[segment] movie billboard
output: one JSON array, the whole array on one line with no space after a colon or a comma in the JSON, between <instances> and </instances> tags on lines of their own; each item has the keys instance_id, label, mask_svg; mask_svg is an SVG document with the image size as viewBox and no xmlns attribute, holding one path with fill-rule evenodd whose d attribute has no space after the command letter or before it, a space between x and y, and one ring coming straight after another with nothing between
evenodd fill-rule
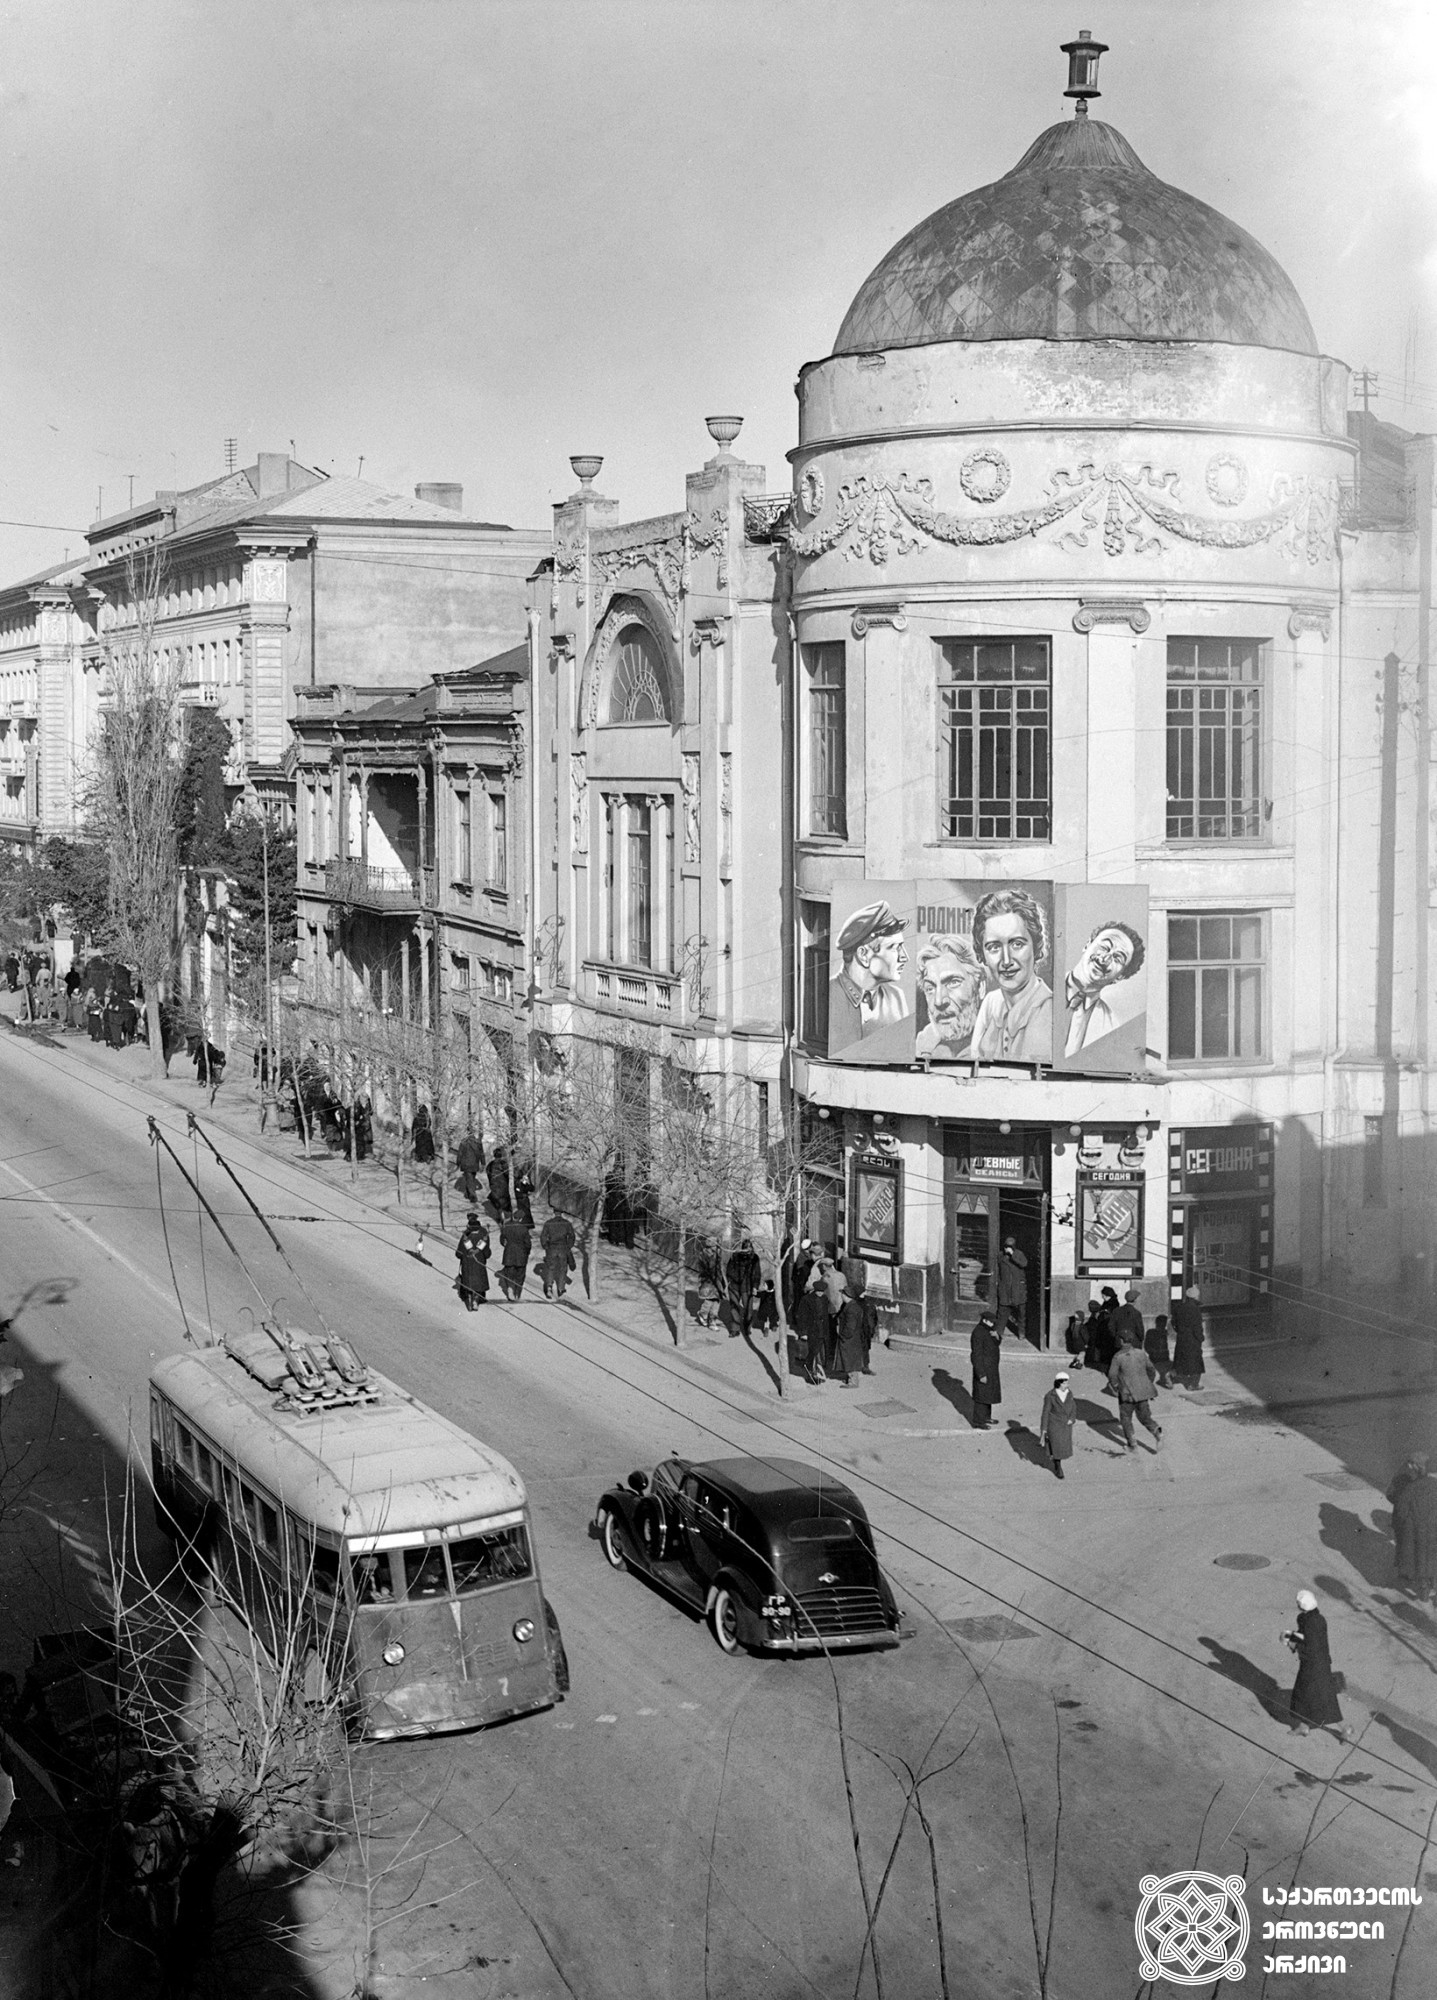
<instances>
[{"instance_id":1,"label":"movie billboard","mask_svg":"<svg viewBox=\"0 0 1437 2000\"><path fill-rule=\"evenodd\" d=\"M830 1058L848 1063L911 1064L914 1059L915 1005L915 884L911 881L860 880L835 884L830 899L831 958L828 1017Z\"/></svg>"},{"instance_id":2,"label":"movie billboard","mask_svg":"<svg viewBox=\"0 0 1437 2000\"><path fill-rule=\"evenodd\" d=\"M1146 1067L1148 895L1143 885L1063 884L1058 891L1057 951L1054 981L1054 1063L1057 1068L1096 1073L1142 1072Z\"/></svg>"}]
</instances>

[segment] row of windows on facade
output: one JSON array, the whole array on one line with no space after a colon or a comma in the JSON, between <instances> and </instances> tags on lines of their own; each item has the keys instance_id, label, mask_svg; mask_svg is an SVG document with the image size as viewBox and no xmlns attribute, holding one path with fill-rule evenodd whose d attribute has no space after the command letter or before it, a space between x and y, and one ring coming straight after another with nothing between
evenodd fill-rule
<instances>
[{"instance_id":1,"label":"row of windows on facade","mask_svg":"<svg viewBox=\"0 0 1437 2000\"><path fill-rule=\"evenodd\" d=\"M1052 838L1051 665L1049 640L1035 638L1014 640L945 640L937 642L937 815L940 838L982 842L1046 842ZM1266 824L1260 783L1263 743L1263 641L1173 638L1167 640L1166 835L1169 840L1257 840ZM841 641L803 647L807 689L808 776L807 831L810 836L847 839L846 649Z\"/></svg>"},{"instance_id":2,"label":"row of windows on facade","mask_svg":"<svg viewBox=\"0 0 1437 2000\"><path fill-rule=\"evenodd\" d=\"M243 596L243 568L239 566L211 567L162 582L157 608L160 617L184 616L206 609L241 604ZM102 605L100 615L101 629L111 629L137 623L135 602L126 600Z\"/></svg>"},{"instance_id":3,"label":"row of windows on facade","mask_svg":"<svg viewBox=\"0 0 1437 2000\"><path fill-rule=\"evenodd\" d=\"M1246 1063L1263 1061L1267 1054L1266 1006L1268 925L1266 912L1230 911L1191 915L1169 914L1167 921L1168 965L1167 1000L1169 1063ZM824 1054L828 1043L828 1007L831 973L830 915L828 905L801 902L801 1038L815 1053Z\"/></svg>"},{"instance_id":4,"label":"row of windows on facade","mask_svg":"<svg viewBox=\"0 0 1437 2000\"><path fill-rule=\"evenodd\" d=\"M476 794L481 817L478 842L484 886L497 890L507 890L509 878L509 801L503 789L485 789ZM475 881L476 835L476 795L472 787L456 787L451 794L454 886L468 887ZM311 784L304 787L304 808L307 826L306 858L316 865L337 858L333 804L328 786Z\"/></svg>"}]
</instances>

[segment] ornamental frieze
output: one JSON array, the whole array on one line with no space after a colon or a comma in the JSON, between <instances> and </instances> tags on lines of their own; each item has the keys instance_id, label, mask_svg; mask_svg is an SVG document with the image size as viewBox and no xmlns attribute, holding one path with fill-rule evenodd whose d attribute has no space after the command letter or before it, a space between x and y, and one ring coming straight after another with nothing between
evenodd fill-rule
<instances>
[{"instance_id":1,"label":"ornamental frieze","mask_svg":"<svg viewBox=\"0 0 1437 2000\"><path fill-rule=\"evenodd\" d=\"M1291 559L1316 565L1334 554L1340 495L1337 481L1279 475L1272 481L1266 510L1256 515L1216 517L1194 512L1182 504L1179 472L1157 473L1151 464L1084 463L1055 471L1048 481L1047 496L1035 505L1013 512L960 514L939 510L933 503L932 481L902 473L891 479L861 475L840 485L833 517L805 533L793 528L788 539L795 555L809 560L838 549L849 559L884 567L892 557L912 554L934 541L956 546L996 546L1059 528L1054 539L1060 544L1087 549L1097 537L1108 557L1157 552L1166 547L1163 536L1213 549L1245 549L1272 543Z\"/></svg>"}]
</instances>

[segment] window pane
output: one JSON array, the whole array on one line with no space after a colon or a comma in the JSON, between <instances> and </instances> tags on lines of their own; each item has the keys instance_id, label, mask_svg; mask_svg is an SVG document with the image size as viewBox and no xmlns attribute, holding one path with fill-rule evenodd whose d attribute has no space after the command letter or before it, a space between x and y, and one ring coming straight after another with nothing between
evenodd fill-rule
<instances>
[{"instance_id":1,"label":"window pane","mask_svg":"<svg viewBox=\"0 0 1437 2000\"><path fill-rule=\"evenodd\" d=\"M1233 1056L1251 1060L1262 1055L1262 968L1241 968L1233 972L1234 998L1234 1044L1232 1050Z\"/></svg>"},{"instance_id":2,"label":"window pane","mask_svg":"<svg viewBox=\"0 0 1437 2000\"><path fill-rule=\"evenodd\" d=\"M809 831L815 834L846 837L846 781L844 647L840 643L805 648L803 655L809 681Z\"/></svg>"},{"instance_id":3,"label":"window pane","mask_svg":"<svg viewBox=\"0 0 1437 2000\"><path fill-rule=\"evenodd\" d=\"M1230 974L1226 968L1218 969L1204 969L1201 974L1201 1054L1207 1058L1221 1057L1230 1054Z\"/></svg>"},{"instance_id":4,"label":"window pane","mask_svg":"<svg viewBox=\"0 0 1437 2000\"><path fill-rule=\"evenodd\" d=\"M359 1604L393 1601L395 1593L388 1552L357 1557L353 1564L356 1598Z\"/></svg>"},{"instance_id":5,"label":"window pane","mask_svg":"<svg viewBox=\"0 0 1437 2000\"><path fill-rule=\"evenodd\" d=\"M1253 914L1233 917L1232 922L1232 956L1239 960L1259 960L1263 957L1262 934L1262 919L1260 915Z\"/></svg>"},{"instance_id":6,"label":"window pane","mask_svg":"<svg viewBox=\"0 0 1437 2000\"><path fill-rule=\"evenodd\" d=\"M1199 920L1200 949L1198 955L1205 961L1227 961L1231 955L1231 918L1224 916L1205 916Z\"/></svg>"},{"instance_id":7,"label":"window pane","mask_svg":"<svg viewBox=\"0 0 1437 2000\"><path fill-rule=\"evenodd\" d=\"M1190 917L1169 916L1168 923L1169 957L1173 961L1194 961L1197 957L1197 920Z\"/></svg>"},{"instance_id":8,"label":"window pane","mask_svg":"<svg viewBox=\"0 0 1437 2000\"><path fill-rule=\"evenodd\" d=\"M1193 1060L1196 1056L1196 975L1193 971L1174 971L1169 974L1169 1056L1175 1060Z\"/></svg>"},{"instance_id":9,"label":"window pane","mask_svg":"<svg viewBox=\"0 0 1437 2000\"><path fill-rule=\"evenodd\" d=\"M511 1527L450 1543L449 1550L456 1593L461 1594L530 1575L532 1570L525 1528L517 1524Z\"/></svg>"},{"instance_id":10,"label":"window pane","mask_svg":"<svg viewBox=\"0 0 1437 2000\"><path fill-rule=\"evenodd\" d=\"M442 1547L435 1546L419 1549L404 1550L404 1565L407 1596L411 1599L448 1595L448 1583Z\"/></svg>"}]
</instances>

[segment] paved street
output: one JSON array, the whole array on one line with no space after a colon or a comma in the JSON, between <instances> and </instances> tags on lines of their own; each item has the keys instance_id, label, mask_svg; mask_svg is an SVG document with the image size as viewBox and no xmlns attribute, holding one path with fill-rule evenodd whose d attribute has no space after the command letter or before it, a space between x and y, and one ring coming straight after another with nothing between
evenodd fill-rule
<instances>
[{"instance_id":1,"label":"paved street","mask_svg":"<svg viewBox=\"0 0 1437 2000\"><path fill-rule=\"evenodd\" d=\"M1413 1883L1437 1893L1437 1863L1424 1845L1437 1805L1437 1624L1392 1590L1381 1486L1430 1416L1431 1351L1397 1337L1368 1344L1390 1372L1387 1399L1345 1400L1335 1345L1235 1350L1196 1395L1162 1398L1163 1451L1127 1459L1090 1423L1061 1488L1016 1436L971 1434L960 1411L966 1358L915 1345L884 1352L860 1392L801 1392L781 1406L744 1342L665 1352L652 1329L540 1301L459 1313L446 1245L430 1241L431 1268L412 1259L413 1228L306 1169L292 1136L230 1135L223 1106L211 1129L283 1237L305 1282L369 1360L509 1455L530 1485L545 1575L574 1666L573 1694L555 1711L488 1733L366 1751L385 1798L436 1803L433 1837L462 1834L435 1862L425 1891L463 1890L438 1913L388 1933L386 1972L425 1971L428 1992L607 1997L872 1993L852 1826L877 1919L882 1992L903 1998L943 1993L932 1888L938 1872L948 1991L980 1996L1111 1994L1136 1988L1132 1926L1140 1876L1194 1864L1260 1882ZM48 1048L0 1038L0 1305L42 1281L65 1280L65 1303L27 1308L3 1357L26 1375L3 1409L7 1447L32 1439L24 1496L5 1521L3 1667L24 1667L28 1632L51 1615L40 1580L79 1590L95 1572L130 1430L143 1439L147 1367L184 1341L168 1260L199 1338L258 1305L257 1295L168 1165L162 1218L145 1119L152 1112L187 1163L184 1111L203 1098L182 1076L156 1090L124 1079L73 1037ZM897 1654L798 1664L723 1657L703 1628L604 1562L587 1529L601 1487L672 1448L684 1453L785 1452L844 1469L866 1501L914 1635ZM1279 1640L1298 1586L1325 1590L1355 1743L1293 1738L1262 1706L1290 1669ZM1390 1914L1386 1940L1350 1948L1347 1994L1405 1996L1428 1991L1435 1957L1429 1906ZM201 1180L264 1293L304 1320L294 1281L213 1167ZM315 1994L343 1994L353 1977L322 1878L301 1894ZM1005 1353L1005 1417L1033 1423L1052 1357ZM919 1794L932 1844L904 1792L929 1772Z\"/></svg>"}]
</instances>

